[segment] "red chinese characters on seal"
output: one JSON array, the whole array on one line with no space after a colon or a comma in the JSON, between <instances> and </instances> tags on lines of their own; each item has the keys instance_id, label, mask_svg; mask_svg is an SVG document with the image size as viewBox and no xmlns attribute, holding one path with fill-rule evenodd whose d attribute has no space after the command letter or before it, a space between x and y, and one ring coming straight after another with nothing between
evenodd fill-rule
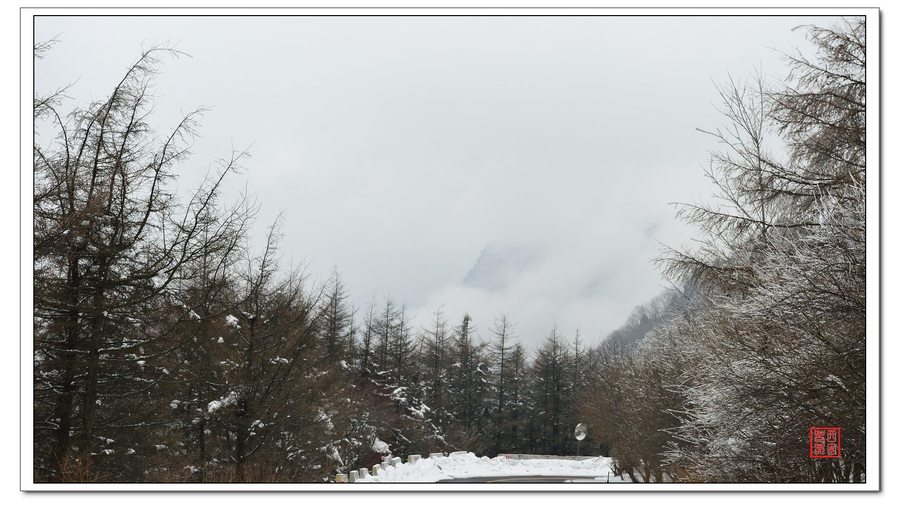
<instances>
[{"instance_id":1,"label":"red chinese characters on seal","mask_svg":"<svg viewBox=\"0 0 900 507\"><path fill-rule=\"evenodd\" d=\"M811 427L809 435L810 441L809 456L814 459L829 458L841 458L841 427Z\"/></svg>"}]
</instances>

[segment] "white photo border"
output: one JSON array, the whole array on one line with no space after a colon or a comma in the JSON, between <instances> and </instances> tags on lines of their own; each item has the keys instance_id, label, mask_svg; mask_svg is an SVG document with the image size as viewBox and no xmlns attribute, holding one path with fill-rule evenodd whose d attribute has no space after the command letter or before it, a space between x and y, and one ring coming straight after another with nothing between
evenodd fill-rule
<instances>
[{"instance_id":1,"label":"white photo border","mask_svg":"<svg viewBox=\"0 0 900 507\"><path fill-rule=\"evenodd\" d=\"M882 458L881 353L881 131L880 98L881 60L880 12L878 8L633 8L452 7L429 8L388 7L298 7L294 8L196 7L69 7L61 8L21 7L20 12L20 352L20 490L25 491L324 491L332 492L445 491L534 491L575 492L670 491L674 492L723 491L805 491L828 492L851 491L880 491ZM35 483L33 479L33 327L33 283L28 283L32 269L25 261L33 258L33 208L25 205L33 199L31 157L26 157L32 147L33 116L27 113L33 106L34 73L33 46L35 16L77 16L83 16L262 16L573 16L864 16L866 20L867 141L866 154L868 166L876 170L876 178L867 178L866 231L866 335L869 340L876 338L876 347L870 342L866 350L866 432L867 482L855 484L769 483L660 483L574 484L366 483L345 484L325 483L117 483L63 484Z\"/></svg>"}]
</instances>

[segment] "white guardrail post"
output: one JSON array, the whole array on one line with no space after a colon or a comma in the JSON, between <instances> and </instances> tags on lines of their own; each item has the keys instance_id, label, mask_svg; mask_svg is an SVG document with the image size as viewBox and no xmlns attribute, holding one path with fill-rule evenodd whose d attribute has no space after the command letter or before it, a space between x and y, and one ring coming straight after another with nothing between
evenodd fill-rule
<instances>
[{"instance_id":1,"label":"white guardrail post","mask_svg":"<svg viewBox=\"0 0 900 507\"><path fill-rule=\"evenodd\" d=\"M365 467L356 470L352 470L347 473L337 473L335 476L335 483L353 483L370 478L370 470ZM403 463L402 457L386 456L382 460L382 464L374 464L371 468L371 477L379 476L387 467L395 467ZM413 464L424 458L421 454L411 454L407 456L406 463ZM442 458L447 456L442 452L433 452L428 455L428 458ZM468 451L454 451L451 455L465 454Z\"/></svg>"}]
</instances>

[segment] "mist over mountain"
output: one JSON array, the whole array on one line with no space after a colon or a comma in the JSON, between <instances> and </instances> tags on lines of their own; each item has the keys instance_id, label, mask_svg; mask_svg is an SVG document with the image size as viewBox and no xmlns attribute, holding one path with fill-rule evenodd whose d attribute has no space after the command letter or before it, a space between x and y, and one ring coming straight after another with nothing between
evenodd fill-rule
<instances>
[{"instance_id":1,"label":"mist over mountain","mask_svg":"<svg viewBox=\"0 0 900 507\"><path fill-rule=\"evenodd\" d=\"M624 350L633 349L642 340L657 326L664 323L669 314L674 311L679 298L684 296L674 289L668 289L647 302L636 306L622 325L609 333L603 343L609 346L618 347Z\"/></svg>"},{"instance_id":2,"label":"mist over mountain","mask_svg":"<svg viewBox=\"0 0 900 507\"><path fill-rule=\"evenodd\" d=\"M539 247L535 245L511 244L489 243L481 252L475 263L463 280L463 284L471 287L493 291L505 288L519 275L540 264L545 258L545 252Z\"/></svg>"}]
</instances>

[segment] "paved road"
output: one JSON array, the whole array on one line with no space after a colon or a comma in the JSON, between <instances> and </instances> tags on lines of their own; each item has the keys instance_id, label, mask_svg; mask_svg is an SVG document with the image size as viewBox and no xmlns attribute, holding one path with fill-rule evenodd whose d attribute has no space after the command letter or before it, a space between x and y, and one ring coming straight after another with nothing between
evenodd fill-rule
<instances>
[{"instance_id":1,"label":"paved road","mask_svg":"<svg viewBox=\"0 0 900 507\"><path fill-rule=\"evenodd\" d=\"M474 477L446 479L437 481L441 483L559 483L574 482L607 483L604 481L592 481L593 477L587 476L503 476L499 477Z\"/></svg>"}]
</instances>

